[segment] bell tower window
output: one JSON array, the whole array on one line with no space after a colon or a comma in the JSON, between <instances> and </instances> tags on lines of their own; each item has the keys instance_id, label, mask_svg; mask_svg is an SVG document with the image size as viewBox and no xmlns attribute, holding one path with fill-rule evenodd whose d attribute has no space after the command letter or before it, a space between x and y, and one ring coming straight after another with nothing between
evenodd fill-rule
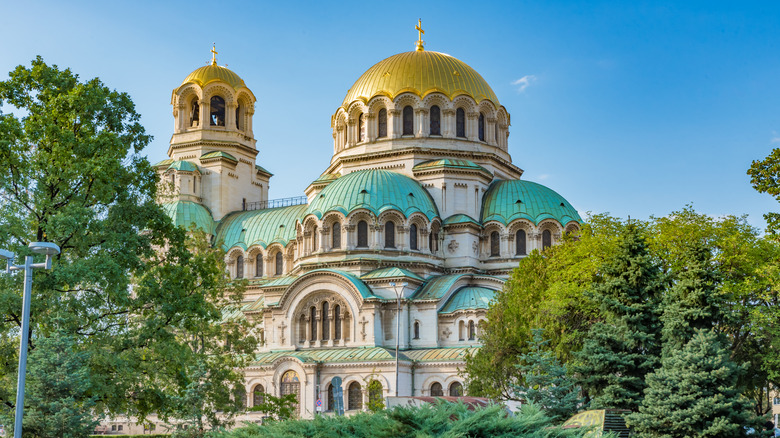
<instances>
[{"instance_id":1,"label":"bell tower window","mask_svg":"<svg viewBox=\"0 0 780 438\"><path fill-rule=\"evenodd\" d=\"M385 225L385 248L395 248L395 224L391 221L387 221Z\"/></svg>"},{"instance_id":2,"label":"bell tower window","mask_svg":"<svg viewBox=\"0 0 780 438\"><path fill-rule=\"evenodd\" d=\"M241 105L237 105L235 113L236 129L240 130L241 128Z\"/></svg>"},{"instance_id":3,"label":"bell tower window","mask_svg":"<svg viewBox=\"0 0 780 438\"><path fill-rule=\"evenodd\" d=\"M480 141L485 141L485 118L483 113L479 113L478 124L478 137Z\"/></svg>"},{"instance_id":4,"label":"bell tower window","mask_svg":"<svg viewBox=\"0 0 780 438\"><path fill-rule=\"evenodd\" d=\"M456 137L466 138L465 129L465 112L463 108L458 108L456 111Z\"/></svg>"},{"instance_id":5,"label":"bell tower window","mask_svg":"<svg viewBox=\"0 0 780 438\"><path fill-rule=\"evenodd\" d=\"M358 119L358 142L362 142L365 140L364 117L363 113L360 113Z\"/></svg>"},{"instance_id":6,"label":"bell tower window","mask_svg":"<svg viewBox=\"0 0 780 438\"><path fill-rule=\"evenodd\" d=\"M219 96L213 96L210 101L210 126L225 126L225 102L223 98Z\"/></svg>"},{"instance_id":7,"label":"bell tower window","mask_svg":"<svg viewBox=\"0 0 780 438\"><path fill-rule=\"evenodd\" d=\"M192 100L191 106L190 117L190 127L197 127L199 124L199 117L200 119L199 109L200 109L197 97Z\"/></svg>"},{"instance_id":8,"label":"bell tower window","mask_svg":"<svg viewBox=\"0 0 780 438\"><path fill-rule=\"evenodd\" d=\"M404 106L402 114L403 126L403 130L402 135L413 135L413 110L411 106Z\"/></svg>"},{"instance_id":9,"label":"bell tower window","mask_svg":"<svg viewBox=\"0 0 780 438\"><path fill-rule=\"evenodd\" d=\"M380 138L387 137L387 111L385 108L381 108L378 114L378 132L377 137Z\"/></svg>"},{"instance_id":10,"label":"bell tower window","mask_svg":"<svg viewBox=\"0 0 780 438\"><path fill-rule=\"evenodd\" d=\"M364 248L368 247L368 227L367 222L363 221L359 221L357 225L357 248Z\"/></svg>"},{"instance_id":11,"label":"bell tower window","mask_svg":"<svg viewBox=\"0 0 780 438\"><path fill-rule=\"evenodd\" d=\"M430 135L441 135L441 112L439 106L433 105L430 110Z\"/></svg>"}]
</instances>

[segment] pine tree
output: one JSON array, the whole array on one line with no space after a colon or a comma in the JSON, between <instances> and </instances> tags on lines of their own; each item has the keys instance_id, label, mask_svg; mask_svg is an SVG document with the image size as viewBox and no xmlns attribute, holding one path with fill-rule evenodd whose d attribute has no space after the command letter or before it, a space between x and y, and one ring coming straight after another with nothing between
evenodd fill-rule
<instances>
[{"instance_id":1,"label":"pine tree","mask_svg":"<svg viewBox=\"0 0 780 438\"><path fill-rule=\"evenodd\" d=\"M665 276L649 252L644 238L636 227L629 225L623 235L614 254L602 267L601 281L595 285L588 295L599 304L603 321L594 325L589 332L582 349L576 356L579 362L575 369L583 389L591 398L591 408L615 408L636 410L640 404L645 386L645 376L659 366L661 329L658 310L661 296L666 284Z\"/></svg>"},{"instance_id":2,"label":"pine tree","mask_svg":"<svg viewBox=\"0 0 780 438\"><path fill-rule=\"evenodd\" d=\"M751 425L750 402L742 397L737 389L737 379L743 370L730 359L729 352L719 335L713 329L699 329L689 343L680 350L671 350L669 356L665 357L659 370L647 376L648 385L643 403L638 412L627 416L627 424L639 438L663 437L668 438L684 438L715 437L724 438L745 436L744 426Z\"/></svg>"},{"instance_id":3,"label":"pine tree","mask_svg":"<svg viewBox=\"0 0 780 438\"><path fill-rule=\"evenodd\" d=\"M567 375L566 366L561 364L552 352L546 349L549 342L543 339L543 329L534 329L529 351L518 356L521 364L517 366L523 377L524 382L514 388L519 397L532 404L544 410L546 415L553 421L562 421L568 418L577 411L583 401L579 394L579 389L573 381Z\"/></svg>"}]
</instances>

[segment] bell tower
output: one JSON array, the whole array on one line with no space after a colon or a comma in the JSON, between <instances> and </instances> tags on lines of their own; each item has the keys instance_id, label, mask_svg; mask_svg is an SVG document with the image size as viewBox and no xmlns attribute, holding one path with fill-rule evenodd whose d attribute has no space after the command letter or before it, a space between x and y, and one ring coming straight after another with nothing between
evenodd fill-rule
<instances>
[{"instance_id":1,"label":"bell tower","mask_svg":"<svg viewBox=\"0 0 780 438\"><path fill-rule=\"evenodd\" d=\"M217 65L217 50L213 47L211 62L189 74L180 85L172 91L171 103L173 107L174 129L168 152L170 159L158 164L158 171L170 179L170 167L180 162L187 162L186 168L193 168L199 173L198 184L194 184L186 190L188 198L205 206L210 210L215 220L219 220L230 212L244 209L252 203L267 201L269 180L272 175L256 164L257 151L256 140L253 135L253 117L256 98L240 77L226 67ZM184 192L174 175L174 197Z\"/></svg>"}]
</instances>

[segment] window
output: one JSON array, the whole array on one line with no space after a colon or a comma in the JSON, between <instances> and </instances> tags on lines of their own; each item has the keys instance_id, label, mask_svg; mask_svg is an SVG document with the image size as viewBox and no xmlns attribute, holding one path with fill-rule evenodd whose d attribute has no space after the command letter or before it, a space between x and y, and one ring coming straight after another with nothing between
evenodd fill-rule
<instances>
[{"instance_id":1,"label":"window","mask_svg":"<svg viewBox=\"0 0 780 438\"><path fill-rule=\"evenodd\" d=\"M413 135L413 110L411 106L404 106L402 113L403 128L402 135Z\"/></svg>"},{"instance_id":2,"label":"window","mask_svg":"<svg viewBox=\"0 0 780 438\"><path fill-rule=\"evenodd\" d=\"M264 387L260 384L259 384L254 387L253 392L253 406L258 406L264 403L265 399L265 394Z\"/></svg>"},{"instance_id":3,"label":"window","mask_svg":"<svg viewBox=\"0 0 780 438\"><path fill-rule=\"evenodd\" d=\"M190 120L190 127L197 127L199 124L199 108L200 106L197 98L194 98L191 103Z\"/></svg>"},{"instance_id":4,"label":"window","mask_svg":"<svg viewBox=\"0 0 780 438\"><path fill-rule=\"evenodd\" d=\"M480 141L485 141L485 118L483 113L479 113L478 124L478 137Z\"/></svg>"},{"instance_id":5,"label":"window","mask_svg":"<svg viewBox=\"0 0 780 438\"><path fill-rule=\"evenodd\" d=\"M521 229L516 232L515 240L516 244L516 255L527 255L526 248L526 232Z\"/></svg>"},{"instance_id":6,"label":"window","mask_svg":"<svg viewBox=\"0 0 780 438\"><path fill-rule=\"evenodd\" d=\"M210 101L210 125L215 126L225 126L225 102L223 98L219 96L213 96Z\"/></svg>"},{"instance_id":7,"label":"window","mask_svg":"<svg viewBox=\"0 0 780 438\"><path fill-rule=\"evenodd\" d=\"M435 382L431 385L430 394L431 396L436 397L440 397L444 395L443 392L442 386L439 382Z\"/></svg>"},{"instance_id":8,"label":"window","mask_svg":"<svg viewBox=\"0 0 780 438\"><path fill-rule=\"evenodd\" d=\"M262 254L257 254L255 258L255 277L262 277L263 275L263 259Z\"/></svg>"},{"instance_id":9,"label":"window","mask_svg":"<svg viewBox=\"0 0 780 438\"><path fill-rule=\"evenodd\" d=\"M464 341L465 339L465 325L464 321L460 321L459 324L459 341Z\"/></svg>"},{"instance_id":10,"label":"window","mask_svg":"<svg viewBox=\"0 0 780 438\"><path fill-rule=\"evenodd\" d=\"M385 225L385 248L395 248L395 224L391 221L387 221Z\"/></svg>"},{"instance_id":11,"label":"window","mask_svg":"<svg viewBox=\"0 0 780 438\"><path fill-rule=\"evenodd\" d=\"M419 339L420 335L420 325L419 321L415 321L414 326L414 338L412 339Z\"/></svg>"},{"instance_id":12,"label":"window","mask_svg":"<svg viewBox=\"0 0 780 438\"><path fill-rule=\"evenodd\" d=\"M434 233L432 232L430 233L429 234L429 248L431 252L431 253L435 253L438 249L438 233Z\"/></svg>"},{"instance_id":13,"label":"window","mask_svg":"<svg viewBox=\"0 0 780 438\"><path fill-rule=\"evenodd\" d=\"M362 142L365 140L364 135L364 115L365 114L361 113L358 118L358 142Z\"/></svg>"},{"instance_id":14,"label":"window","mask_svg":"<svg viewBox=\"0 0 780 438\"><path fill-rule=\"evenodd\" d=\"M236 260L236 277L234 278L243 278L244 276L244 259L242 255L239 255Z\"/></svg>"},{"instance_id":15,"label":"window","mask_svg":"<svg viewBox=\"0 0 780 438\"><path fill-rule=\"evenodd\" d=\"M775 397L773 400L773 405L780 405L780 397Z\"/></svg>"},{"instance_id":16,"label":"window","mask_svg":"<svg viewBox=\"0 0 780 438\"><path fill-rule=\"evenodd\" d=\"M494 125L494 139L497 145L498 143L499 145L498 138L498 125L496 122Z\"/></svg>"},{"instance_id":17,"label":"window","mask_svg":"<svg viewBox=\"0 0 780 438\"><path fill-rule=\"evenodd\" d=\"M476 338L476 330L474 321L469 321L468 326L469 341L470 340L475 340Z\"/></svg>"},{"instance_id":18,"label":"window","mask_svg":"<svg viewBox=\"0 0 780 438\"><path fill-rule=\"evenodd\" d=\"M496 257L500 255L500 237L498 231L493 231L490 235L490 257Z\"/></svg>"},{"instance_id":19,"label":"window","mask_svg":"<svg viewBox=\"0 0 780 438\"><path fill-rule=\"evenodd\" d=\"M459 382L454 382L450 385L449 392L449 396L454 397L459 397L463 396L463 388L461 383Z\"/></svg>"},{"instance_id":20,"label":"window","mask_svg":"<svg viewBox=\"0 0 780 438\"><path fill-rule=\"evenodd\" d=\"M327 395L327 410L332 412L335 408L334 396L335 388L332 384L328 384Z\"/></svg>"},{"instance_id":21,"label":"window","mask_svg":"<svg viewBox=\"0 0 780 438\"><path fill-rule=\"evenodd\" d=\"M544 230L542 234L542 245L543 249L549 248L551 245L551 232L548 230Z\"/></svg>"},{"instance_id":22,"label":"window","mask_svg":"<svg viewBox=\"0 0 780 438\"><path fill-rule=\"evenodd\" d=\"M299 378L296 372L291 370L288 370L282 375L280 387L280 395L283 396L291 394L295 395L298 401L295 406L296 414L298 414L300 410L300 383Z\"/></svg>"},{"instance_id":23,"label":"window","mask_svg":"<svg viewBox=\"0 0 780 438\"><path fill-rule=\"evenodd\" d=\"M381 108L378 114L378 133L377 137L380 138L387 137L387 111L385 108Z\"/></svg>"},{"instance_id":24,"label":"window","mask_svg":"<svg viewBox=\"0 0 780 438\"><path fill-rule=\"evenodd\" d=\"M357 248L368 248L368 239L367 234L368 230L367 221L359 221L357 225Z\"/></svg>"},{"instance_id":25,"label":"window","mask_svg":"<svg viewBox=\"0 0 780 438\"><path fill-rule=\"evenodd\" d=\"M330 335L329 318L329 304L327 301L322 303L322 318L321 316L322 322L322 340L328 340Z\"/></svg>"},{"instance_id":26,"label":"window","mask_svg":"<svg viewBox=\"0 0 780 438\"><path fill-rule=\"evenodd\" d=\"M360 384L356 382L352 382L348 387L348 410L362 410L362 393Z\"/></svg>"},{"instance_id":27,"label":"window","mask_svg":"<svg viewBox=\"0 0 780 438\"><path fill-rule=\"evenodd\" d=\"M307 328L306 319L305 315L301 315L299 319L299 343L301 343L305 342L306 338L306 334Z\"/></svg>"},{"instance_id":28,"label":"window","mask_svg":"<svg viewBox=\"0 0 780 438\"><path fill-rule=\"evenodd\" d=\"M334 308L334 340L341 340L341 312L340 305L336 305Z\"/></svg>"},{"instance_id":29,"label":"window","mask_svg":"<svg viewBox=\"0 0 780 438\"><path fill-rule=\"evenodd\" d=\"M441 112L439 106L433 105L430 110L430 135L441 135Z\"/></svg>"},{"instance_id":30,"label":"window","mask_svg":"<svg viewBox=\"0 0 780 438\"><path fill-rule=\"evenodd\" d=\"M240 115L241 113L241 107L239 104L236 108L235 115L236 129L241 129L240 123L241 119Z\"/></svg>"},{"instance_id":31,"label":"window","mask_svg":"<svg viewBox=\"0 0 780 438\"><path fill-rule=\"evenodd\" d=\"M416 225L412 224L410 227L410 249L414 250L418 250L418 229Z\"/></svg>"},{"instance_id":32,"label":"window","mask_svg":"<svg viewBox=\"0 0 780 438\"><path fill-rule=\"evenodd\" d=\"M315 225L312 230L312 252L316 252L317 250L318 245L317 232L318 230L316 225Z\"/></svg>"},{"instance_id":33,"label":"window","mask_svg":"<svg viewBox=\"0 0 780 438\"><path fill-rule=\"evenodd\" d=\"M283 260L281 251L276 253L275 258L275 276L279 276L283 274Z\"/></svg>"},{"instance_id":34,"label":"window","mask_svg":"<svg viewBox=\"0 0 780 438\"><path fill-rule=\"evenodd\" d=\"M317 329L316 312L317 312L316 308L312 306L310 309L310 321L309 319L311 333L310 334L310 341L315 341L317 337Z\"/></svg>"},{"instance_id":35,"label":"window","mask_svg":"<svg viewBox=\"0 0 780 438\"><path fill-rule=\"evenodd\" d=\"M247 406L247 395L243 386L237 386L234 390L234 400L238 408L244 410Z\"/></svg>"},{"instance_id":36,"label":"window","mask_svg":"<svg viewBox=\"0 0 780 438\"><path fill-rule=\"evenodd\" d=\"M465 129L465 111L461 108L456 109L456 137L466 138Z\"/></svg>"},{"instance_id":37,"label":"window","mask_svg":"<svg viewBox=\"0 0 780 438\"><path fill-rule=\"evenodd\" d=\"M332 243L331 247L334 248L340 248L341 246L341 230L340 223L336 222L332 225Z\"/></svg>"}]
</instances>

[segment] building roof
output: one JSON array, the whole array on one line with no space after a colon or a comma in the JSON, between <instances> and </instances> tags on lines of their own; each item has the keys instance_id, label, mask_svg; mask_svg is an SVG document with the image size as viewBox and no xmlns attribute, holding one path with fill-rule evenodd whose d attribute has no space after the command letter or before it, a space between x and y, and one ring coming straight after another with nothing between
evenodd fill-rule
<instances>
[{"instance_id":1,"label":"building roof","mask_svg":"<svg viewBox=\"0 0 780 438\"><path fill-rule=\"evenodd\" d=\"M447 225L465 223L472 223L481 226L481 224L476 220L465 214L456 214L451 216L450 216L443 221L443 225Z\"/></svg>"},{"instance_id":2,"label":"building roof","mask_svg":"<svg viewBox=\"0 0 780 438\"><path fill-rule=\"evenodd\" d=\"M215 223L209 210L204 206L195 202L178 200L173 202L162 203L161 206L165 212L172 220L174 225L183 227L188 229L193 224L199 229L209 234L214 234Z\"/></svg>"},{"instance_id":3,"label":"building roof","mask_svg":"<svg viewBox=\"0 0 780 438\"><path fill-rule=\"evenodd\" d=\"M204 87L211 82L218 81L224 82L228 84L236 90L247 87L244 82L238 75L228 68L213 64L210 64L196 69L185 78L180 87L192 83L199 85L200 87Z\"/></svg>"},{"instance_id":4,"label":"building roof","mask_svg":"<svg viewBox=\"0 0 780 438\"><path fill-rule=\"evenodd\" d=\"M441 159L426 161L418 164L413 167L413 171L421 171L446 168L453 169L477 171L492 179L492 173L483 167L469 160L461 159L451 159L447 158L445 159Z\"/></svg>"},{"instance_id":5,"label":"building roof","mask_svg":"<svg viewBox=\"0 0 780 438\"><path fill-rule=\"evenodd\" d=\"M438 210L429 193L415 180L402 174L385 170L362 170L350 173L337 179L322 190L310 203L305 215L313 214L319 218L331 211L337 211L346 216L356 209L367 209L377 216L387 210L395 210L407 217L413 213L419 212L431 219L438 217Z\"/></svg>"},{"instance_id":6,"label":"building roof","mask_svg":"<svg viewBox=\"0 0 780 438\"><path fill-rule=\"evenodd\" d=\"M449 314L461 310L487 309L495 295L497 291L481 287L466 286L461 288L454 293L438 313L445 314Z\"/></svg>"},{"instance_id":7,"label":"building roof","mask_svg":"<svg viewBox=\"0 0 780 438\"><path fill-rule=\"evenodd\" d=\"M374 279L393 278L398 278L402 277L411 278L422 281L423 279L416 274L408 270L402 268L394 267L387 267L374 270L359 277L364 280Z\"/></svg>"},{"instance_id":8,"label":"building roof","mask_svg":"<svg viewBox=\"0 0 780 438\"><path fill-rule=\"evenodd\" d=\"M564 225L571 221L581 222L581 218L575 208L564 198L556 192L540 184L523 180L502 180L491 183L483 198L481 221L483 225L490 221L498 221L505 225L516 219L523 218L528 220L537 225L543 220L549 218L554 219Z\"/></svg>"},{"instance_id":9,"label":"building roof","mask_svg":"<svg viewBox=\"0 0 780 438\"><path fill-rule=\"evenodd\" d=\"M294 357L304 362L352 363L361 362L390 361L395 359L395 350L381 347L358 347L352 348L307 349L294 351L275 351L260 353L256 355L250 366L257 366L268 365L283 357ZM399 351L399 360L424 362L445 361L463 361L466 355L474 351L478 347L466 348L460 347L456 348L440 348Z\"/></svg>"},{"instance_id":10,"label":"building roof","mask_svg":"<svg viewBox=\"0 0 780 438\"><path fill-rule=\"evenodd\" d=\"M193 172L199 170L198 166L188 161L180 160L176 160L171 163L166 170L170 169L174 169L180 171L186 171Z\"/></svg>"},{"instance_id":11,"label":"building roof","mask_svg":"<svg viewBox=\"0 0 780 438\"><path fill-rule=\"evenodd\" d=\"M335 274L345 278L347 280L356 288L363 298L376 298L376 297L371 290L360 278L353 274L345 271L334 269L325 268L323 269L318 269L310 271L300 277L307 277L315 274L328 273Z\"/></svg>"},{"instance_id":12,"label":"building roof","mask_svg":"<svg viewBox=\"0 0 780 438\"><path fill-rule=\"evenodd\" d=\"M201 155L200 160L204 160L216 158L224 158L233 161L237 163L238 161L234 156L226 152L220 151L212 151Z\"/></svg>"},{"instance_id":13,"label":"building roof","mask_svg":"<svg viewBox=\"0 0 780 438\"><path fill-rule=\"evenodd\" d=\"M259 245L265 248L276 241L285 247L289 241L296 239L296 231L295 227L296 221L300 219L307 206L303 205L247 211L234 212L224 217L218 225L216 233L216 242L221 242L223 248L227 249L237 246L246 249L253 245Z\"/></svg>"},{"instance_id":14,"label":"building roof","mask_svg":"<svg viewBox=\"0 0 780 438\"><path fill-rule=\"evenodd\" d=\"M448 274L429 278L426 282L411 298L415 300L433 300L442 298L461 277L469 274Z\"/></svg>"},{"instance_id":15,"label":"building roof","mask_svg":"<svg viewBox=\"0 0 780 438\"><path fill-rule=\"evenodd\" d=\"M447 54L431 51L418 50L394 55L379 62L364 72L349 90L341 106L347 108L352 102L359 100L365 103L375 96L383 95L393 99L401 93L410 92L422 98L433 92L443 93L450 99L463 95L469 96L477 102L487 99L493 103L497 109L500 105L497 96L481 75L465 63Z\"/></svg>"}]
</instances>

